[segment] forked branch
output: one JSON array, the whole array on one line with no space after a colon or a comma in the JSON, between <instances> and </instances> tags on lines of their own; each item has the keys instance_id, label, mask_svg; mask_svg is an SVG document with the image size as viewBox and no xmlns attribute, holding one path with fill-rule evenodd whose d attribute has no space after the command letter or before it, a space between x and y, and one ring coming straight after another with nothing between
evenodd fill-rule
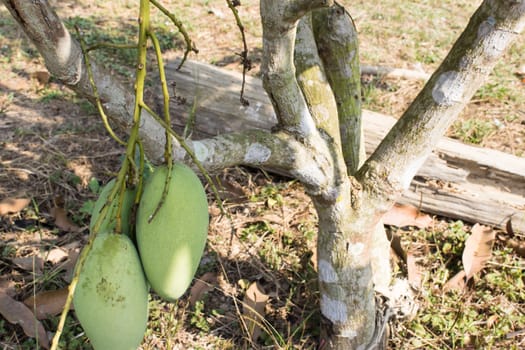
<instances>
[{"instance_id":1,"label":"forked branch","mask_svg":"<svg viewBox=\"0 0 525 350\"><path fill-rule=\"evenodd\" d=\"M513 41L525 28L525 1L485 0L472 17L468 25L436 72L432 76L418 96L380 144L358 173L359 180L370 189L370 195L381 202L392 202L403 190L407 189L413 177L449 126L488 76L493 67ZM387 181L376 181L383 178Z\"/></svg>"}]
</instances>

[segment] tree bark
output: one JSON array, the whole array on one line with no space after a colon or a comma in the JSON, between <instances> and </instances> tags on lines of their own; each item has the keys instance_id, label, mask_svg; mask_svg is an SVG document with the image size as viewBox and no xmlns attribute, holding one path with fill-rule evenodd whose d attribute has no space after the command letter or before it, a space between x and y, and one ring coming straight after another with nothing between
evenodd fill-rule
<instances>
[{"instance_id":1,"label":"tree bark","mask_svg":"<svg viewBox=\"0 0 525 350\"><path fill-rule=\"evenodd\" d=\"M525 233L525 163L522 158L498 151L465 144L449 138L443 137L417 173L408 190L404 191L398 201L412 204L425 212L445 217L493 226L504 229L506 221L511 218L515 230ZM172 105L172 115L177 116L176 125L182 130L195 102L197 122L193 134L198 139L217 135L256 129L271 130L277 121L271 103L265 93L260 80L252 77L246 77L245 96L250 102L249 106L240 105L238 92L242 79L241 74L196 61L187 61L182 70L177 70L178 60L167 64L168 80L176 82L178 95L185 97L186 103ZM397 120L393 117L363 109L363 121L366 150L369 155L373 152Z\"/></svg>"},{"instance_id":2,"label":"tree bark","mask_svg":"<svg viewBox=\"0 0 525 350\"><path fill-rule=\"evenodd\" d=\"M319 215L318 261L324 336L322 340L325 349L366 349L369 344L383 344L373 337L382 337L377 332L372 263L374 251L372 244L381 217L408 185L446 129L489 73L496 61L525 26L525 1L485 0L476 13L446 59L398 123L393 128L368 160L360 168L361 130L349 130L360 125L360 113L349 114L336 107L337 103L356 95L355 73L344 75L345 63L334 64L341 76L348 78L346 82L337 81L338 71L327 73L333 59L318 53L319 47L337 47L316 38L309 17L312 10L333 5L331 0L261 0L261 15L263 30L263 62L261 67L264 85L274 108L278 123L275 133L261 130L221 135L198 141L188 141L191 149L208 169L237 164L274 168L288 173L302 182L312 199ZM70 35L46 1L2 0L43 56L50 72L81 94L95 100L78 44ZM125 128L129 127L134 99L125 87L120 85L94 62L92 68L104 109ZM151 115L143 113L140 134L149 157L154 161L162 159L165 133ZM322 32L329 36L345 37L348 44L355 33L347 20L342 27L332 21ZM175 144L176 159L187 159L187 155ZM305 16L301 31L297 37L298 22ZM350 148L343 151L342 142L351 143ZM356 48L342 45L347 54ZM294 55L300 69L296 72ZM342 58L337 53L329 57ZM299 43L296 51L296 37Z\"/></svg>"}]
</instances>

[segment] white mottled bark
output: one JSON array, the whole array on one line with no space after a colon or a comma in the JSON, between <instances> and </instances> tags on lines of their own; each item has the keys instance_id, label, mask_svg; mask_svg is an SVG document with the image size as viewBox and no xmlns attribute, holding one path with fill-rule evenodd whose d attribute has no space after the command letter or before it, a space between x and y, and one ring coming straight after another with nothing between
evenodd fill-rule
<instances>
[{"instance_id":1,"label":"white mottled bark","mask_svg":"<svg viewBox=\"0 0 525 350\"><path fill-rule=\"evenodd\" d=\"M263 27L263 57L262 70L264 86L272 102L279 123L277 132L255 131L227 134L199 141L189 141L189 146L208 170L240 164L270 168L294 176L304 184L313 200L319 217L319 233L318 250L323 335L321 340L323 349L366 349L369 343L384 344L376 339L376 312L374 302L374 282L384 287L385 281L374 276L390 268L374 258L386 248L373 244L383 233L378 229L381 216L408 185L444 132L489 73L496 61L525 26L525 1L501 0L485 0L445 60L401 119L392 129L370 158L360 168L362 148L356 65L344 63L358 53L352 41L356 31L340 7L334 7L320 17L315 16L313 30L308 16L301 25L301 33L297 36L298 21L311 11L334 4L332 0L261 0L261 15ZM80 94L94 100L79 47L46 1L1 0L40 51L50 72ZM129 128L134 100L128 89L93 62L94 77L106 112L124 128ZM140 133L150 160L161 160L164 143L164 131L149 114L143 113ZM329 18L331 25L321 27L315 18ZM316 53L320 47L330 50L330 55ZM188 156L176 148L180 160ZM347 107L335 109L335 105L345 103Z\"/></svg>"},{"instance_id":2,"label":"white mottled bark","mask_svg":"<svg viewBox=\"0 0 525 350\"><path fill-rule=\"evenodd\" d=\"M366 173L372 171L384 177L390 188L383 188L384 195L390 193L395 196L402 190L407 188L416 173L447 129L490 73L493 67L513 41L523 30L525 23L525 2L509 0L485 0L472 17L467 27L455 44L442 64L429 80L421 92L371 156L361 170L361 178Z\"/></svg>"}]
</instances>

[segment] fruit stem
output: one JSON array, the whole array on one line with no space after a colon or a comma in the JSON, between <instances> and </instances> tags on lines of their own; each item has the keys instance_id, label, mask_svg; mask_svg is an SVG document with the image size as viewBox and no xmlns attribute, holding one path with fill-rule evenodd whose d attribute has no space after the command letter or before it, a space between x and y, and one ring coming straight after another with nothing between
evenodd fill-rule
<instances>
[{"instance_id":1,"label":"fruit stem","mask_svg":"<svg viewBox=\"0 0 525 350\"><path fill-rule=\"evenodd\" d=\"M99 230L101 224L110 207L107 203L111 203L114 199L119 191L121 192L118 211L121 212L123 195L125 187L126 176L131 167L130 164L135 164L129 160L134 158L136 145L139 144L139 149L141 149L139 142L139 130L143 101L144 84L146 76L147 33L148 32L150 23L149 0L140 0L139 19L139 34L137 60L135 88L135 102L133 119L133 123L127 145L126 152L126 156L120 169L114 186L109 196L105 206L102 210L93 230L90 234L87 242L79 257L75 270L74 275L68 288L68 295L63 309L61 315L57 329L52 341L51 350L57 350L67 315L71 305L78 280L87 256L92 248L94 240ZM117 228L119 228L119 219L117 222ZM138 170L142 173L142 168ZM84 53L84 57L88 56Z\"/></svg>"},{"instance_id":2,"label":"fruit stem","mask_svg":"<svg viewBox=\"0 0 525 350\"><path fill-rule=\"evenodd\" d=\"M157 64L162 88L162 92L164 100L163 107L164 120L167 125L171 125L171 119L169 107L170 105L170 97L165 73L163 60L159 42L156 36L153 32L149 31L146 33L151 40L154 47L157 59ZM173 169L172 144L172 140L168 129L165 129L165 137L166 141L165 144L164 157L167 168L167 173L162 194L160 199L154 211L148 219L148 222L151 222L158 212L163 204L168 193Z\"/></svg>"}]
</instances>

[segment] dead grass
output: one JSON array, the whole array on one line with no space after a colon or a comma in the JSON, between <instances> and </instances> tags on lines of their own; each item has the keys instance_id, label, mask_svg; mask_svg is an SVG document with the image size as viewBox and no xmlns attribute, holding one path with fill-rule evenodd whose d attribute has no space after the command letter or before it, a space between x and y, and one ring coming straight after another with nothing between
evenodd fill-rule
<instances>
[{"instance_id":1,"label":"dead grass","mask_svg":"<svg viewBox=\"0 0 525 350\"><path fill-rule=\"evenodd\" d=\"M152 295L150 323L142 349L316 349L319 321L315 267L312 261L316 236L316 216L300 185L253 170L234 168L218 174L232 222L221 216L210 196L211 227L208 245L197 278L208 272L216 273L217 279L195 305L189 305L190 294L173 304L164 302ZM92 108L52 79L48 84L40 84L31 74L45 69L40 58L2 7L0 17L0 198L19 196L32 198L31 205L22 212L4 217L0 220L0 288L8 288L18 301L41 291L65 287L67 277L61 264L46 262L38 275L32 265L18 266L15 259L39 256L56 247L83 240L82 235L63 232L55 226L50 211L59 197L75 223L83 227L89 222L89 203L96 198L96 192L90 184L107 182L119 168L121 150L107 135ZM461 248L469 226L437 219L432 229L402 231L404 248L425 251L420 262L426 271L425 282L418 299L421 304L420 313L414 321L393 323L390 347L401 349L433 348L440 349L491 348L496 349L517 349L524 346L523 330L525 326L523 259L501 245L496 246L495 259L466 294L456 295L442 294L440 288L459 266ZM361 59L366 64L432 71L441 61L477 4L470 1L389 1L347 2L361 34ZM523 61L525 42L523 35L450 131L449 135L521 156L524 152L525 94L524 83L514 73ZM223 1L170 1L163 2L185 22L201 53L191 57L239 71L242 44L232 17ZM60 14L83 29L90 40L134 40L136 1L54 1ZM367 77L364 99L367 108L399 116L422 86L421 82ZM263 332L257 343L251 341L243 322L244 309L242 304L248 285L256 280L269 298L264 310L265 317L258 322ZM257 1L248 0L238 9L245 23L251 58L256 64L250 74L257 75L261 48ZM19 328L0 317L0 345L6 349L33 349L36 343ZM129 79L131 70L121 66L132 62L133 51L120 55L110 50L101 50L97 56L124 79ZM70 316L63 339L63 349L90 348L75 318ZM180 52L181 42L176 33L159 14L155 14L164 49ZM45 328L51 332L56 328L56 317L44 321Z\"/></svg>"}]
</instances>

